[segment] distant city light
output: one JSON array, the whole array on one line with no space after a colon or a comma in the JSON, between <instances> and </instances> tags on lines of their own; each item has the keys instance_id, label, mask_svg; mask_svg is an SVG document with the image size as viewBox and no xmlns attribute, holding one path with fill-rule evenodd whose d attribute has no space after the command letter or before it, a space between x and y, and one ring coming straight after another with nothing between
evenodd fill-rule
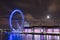
<instances>
[{"instance_id":1,"label":"distant city light","mask_svg":"<svg viewBox=\"0 0 60 40\"><path fill-rule=\"evenodd\" d=\"M29 27L30 26L28 22L26 20L24 23L24 27Z\"/></svg>"}]
</instances>

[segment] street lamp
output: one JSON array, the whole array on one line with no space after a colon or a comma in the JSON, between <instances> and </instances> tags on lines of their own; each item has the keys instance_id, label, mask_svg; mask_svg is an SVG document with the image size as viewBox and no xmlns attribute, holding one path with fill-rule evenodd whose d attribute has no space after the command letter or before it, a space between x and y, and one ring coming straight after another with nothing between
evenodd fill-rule
<instances>
[{"instance_id":1,"label":"street lamp","mask_svg":"<svg viewBox=\"0 0 60 40\"><path fill-rule=\"evenodd\" d=\"M48 15L47 18L48 19L51 17Z\"/></svg>"}]
</instances>

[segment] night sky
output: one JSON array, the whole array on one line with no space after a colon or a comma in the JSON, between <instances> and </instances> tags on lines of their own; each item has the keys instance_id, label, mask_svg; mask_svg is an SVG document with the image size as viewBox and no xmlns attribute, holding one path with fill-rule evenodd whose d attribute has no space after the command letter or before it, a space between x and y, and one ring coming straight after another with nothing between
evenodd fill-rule
<instances>
[{"instance_id":1,"label":"night sky","mask_svg":"<svg viewBox=\"0 0 60 40\"><path fill-rule=\"evenodd\" d=\"M9 25L9 17L11 13L14 9L21 9L24 13L24 17L25 15L26 20L30 21L28 22L34 21L38 23L37 21L42 20L41 22L42 24L42 22L45 23L49 24L47 23L48 21L50 25L51 23L54 24L60 24L60 0L0 0L0 24L1 26L6 25L6 26ZM48 20L46 18L47 15L50 15L51 18Z\"/></svg>"}]
</instances>

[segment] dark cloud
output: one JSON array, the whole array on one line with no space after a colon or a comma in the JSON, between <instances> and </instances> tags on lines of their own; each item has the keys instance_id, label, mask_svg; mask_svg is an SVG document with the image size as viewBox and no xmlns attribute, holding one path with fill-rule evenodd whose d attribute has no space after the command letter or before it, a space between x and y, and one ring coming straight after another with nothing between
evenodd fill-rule
<instances>
[{"instance_id":1,"label":"dark cloud","mask_svg":"<svg viewBox=\"0 0 60 40\"><path fill-rule=\"evenodd\" d=\"M56 23L59 19L60 21L60 1L58 0L13 0L15 1L11 0L8 0L4 1L6 0L1 0L0 3L0 11L1 9L0 14L0 20L2 18L5 20L3 21L8 21L3 18L5 18L5 16L7 20L8 19L10 14L11 14L12 10L16 9L17 8L23 10L24 14L27 15L25 14L30 14L30 15L34 17L32 18L39 19L42 20L40 19L46 20L42 18L44 18L45 17L46 19L46 14L47 15L51 15L52 16L51 20L54 20L52 19L56 20ZM0 24L3 23L4 23L2 20ZM2 16L3 17L1 17L1 16Z\"/></svg>"}]
</instances>

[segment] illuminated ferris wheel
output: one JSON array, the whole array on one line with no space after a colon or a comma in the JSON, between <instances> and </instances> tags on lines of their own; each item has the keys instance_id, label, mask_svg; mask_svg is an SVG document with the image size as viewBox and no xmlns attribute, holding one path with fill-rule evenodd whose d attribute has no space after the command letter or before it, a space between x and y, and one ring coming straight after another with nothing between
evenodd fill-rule
<instances>
[{"instance_id":1,"label":"illuminated ferris wheel","mask_svg":"<svg viewBox=\"0 0 60 40\"><path fill-rule=\"evenodd\" d=\"M13 11L10 16L9 21L10 26L11 30L15 31L14 30L16 31L17 30L19 30L19 31L23 29L24 21L24 16L22 11L17 9Z\"/></svg>"}]
</instances>

